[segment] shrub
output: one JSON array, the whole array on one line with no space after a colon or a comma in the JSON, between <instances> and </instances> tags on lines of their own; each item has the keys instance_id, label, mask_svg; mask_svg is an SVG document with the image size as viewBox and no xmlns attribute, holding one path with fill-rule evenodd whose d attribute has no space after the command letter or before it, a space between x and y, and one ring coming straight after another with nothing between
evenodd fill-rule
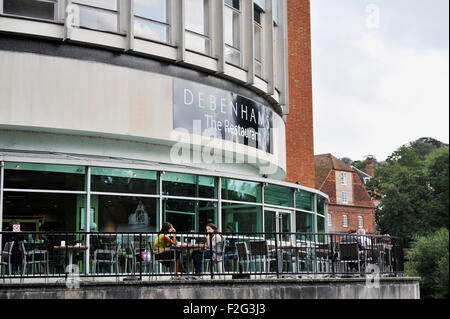
<instances>
[{"instance_id":1,"label":"shrub","mask_svg":"<svg viewBox=\"0 0 450 319\"><path fill-rule=\"evenodd\" d=\"M421 298L449 298L449 232L445 227L439 230L426 236L416 236L412 244L412 248L408 255L409 262L406 266L406 276L418 276L422 279L420 284L421 288Z\"/></svg>"}]
</instances>

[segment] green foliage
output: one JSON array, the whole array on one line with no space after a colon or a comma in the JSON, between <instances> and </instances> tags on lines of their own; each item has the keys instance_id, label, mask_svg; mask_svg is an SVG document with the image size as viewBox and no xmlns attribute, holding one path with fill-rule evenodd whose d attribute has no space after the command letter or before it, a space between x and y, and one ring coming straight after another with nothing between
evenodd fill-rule
<instances>
[{"instance_id":1,"label":"green foliage","mask_svg":"<svg viewBox=\"0 0 450 319\"><path fill-rule=\"evenodd\" d=\"M449 231L445 228L441 228L435 232L426 236L416 236L412 244L412 249L408 255L410 262L406 264L406 276L421 276L421 298L449 298L449 292Z\"/></svg>"},{"instance_id":2,"label":"green foliage","mask_svg":"<svg viewBox=\"0 0 450 319\"><path fill-rule=\"evenodd\" d=\"M367 185L368 190L380 195L381 200L376 212L376 219L379 230L383 233L399 236L405 239L407 245L414 235L422 235L443 227L448 228L449 210L449 152L448 147L437 148L436 146L418 141L397 149L382 165L375 169L375 176Z\"/></svg>"}]
</instances>

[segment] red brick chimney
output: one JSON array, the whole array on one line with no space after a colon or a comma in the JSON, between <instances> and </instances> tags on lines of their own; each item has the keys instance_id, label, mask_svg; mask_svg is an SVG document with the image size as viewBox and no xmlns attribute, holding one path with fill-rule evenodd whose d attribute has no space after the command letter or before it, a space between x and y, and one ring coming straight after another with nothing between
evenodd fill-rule
<instances>
[{"instance_id":1,"label":"red brick chimney","mask_svg":"<svg viewBox=\"0 0 450 319\"><path fill-rule=\"evenodd\" d=\"M369 175L373 177L374 177L375 163L375 161L373 159L369 158L368 157L365 169L365 172Z\"/></svg>"}]
</instances>

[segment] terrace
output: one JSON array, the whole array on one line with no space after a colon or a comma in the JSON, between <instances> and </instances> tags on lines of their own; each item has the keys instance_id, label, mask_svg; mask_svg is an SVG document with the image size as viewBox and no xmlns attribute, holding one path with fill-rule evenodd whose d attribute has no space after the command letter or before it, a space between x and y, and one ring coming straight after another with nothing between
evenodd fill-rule
<instances>
[{"instance_id":1,"label":"terrace","mask_svg":"<svg viewBox=\"0 0 450 319\"><path fill-rule=\"evenodd\" d=\"M165 248L166 252L176 252L162 260L158 258L158 250L155 243L158 233L135 233L37 232L1 232L2 245L0 278L3 283L73 283L77 281L88 282L158 281L179 279L184 280L228 280L243 279L258 280L345 278L403 277L403 249L401 239L394 237L367 235L316 233L217 233L214 236L224 236L221 245L217 245L213 239L206 244L207 233L176 233L177 244ZM184 271L177 274L177 255Z\"/></svg>"}]
</instances>

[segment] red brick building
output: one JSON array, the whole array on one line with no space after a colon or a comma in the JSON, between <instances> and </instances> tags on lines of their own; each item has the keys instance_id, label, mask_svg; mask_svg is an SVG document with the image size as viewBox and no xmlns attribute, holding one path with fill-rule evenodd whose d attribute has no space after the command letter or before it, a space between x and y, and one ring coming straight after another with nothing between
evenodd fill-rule
<instances>
[{"instance_id":1,"label":"red brick building","mask_svg":"<svg viewBox=\"0 0 450 319\"><path fill-rule=\"evenodd\" d=\"M287 152L287 174L286 181L294 183L298 181L303 185L313 188L315 187L314 164L313 125L312 81L311 50L311 32L310 9L310 0L287 0L288 8L288 24L289 66L289 116L287 117L286 134Z\"/></svg>"},{"instance_id":2,"label":"red brick building","mask_svg":"<svg viewBox=\"0 0 450 319\"><path fill-rule=\"evenodd\" d=\"M330 202L328 208L328 232L346 232L352 229L364 228L369 233L375 233L375 206L366 190L364 185L353 168L330 154L324 154L315 156L315 166L316 184L315 188L325 193L329 196Z\"/></svg>"}]
</instances>

